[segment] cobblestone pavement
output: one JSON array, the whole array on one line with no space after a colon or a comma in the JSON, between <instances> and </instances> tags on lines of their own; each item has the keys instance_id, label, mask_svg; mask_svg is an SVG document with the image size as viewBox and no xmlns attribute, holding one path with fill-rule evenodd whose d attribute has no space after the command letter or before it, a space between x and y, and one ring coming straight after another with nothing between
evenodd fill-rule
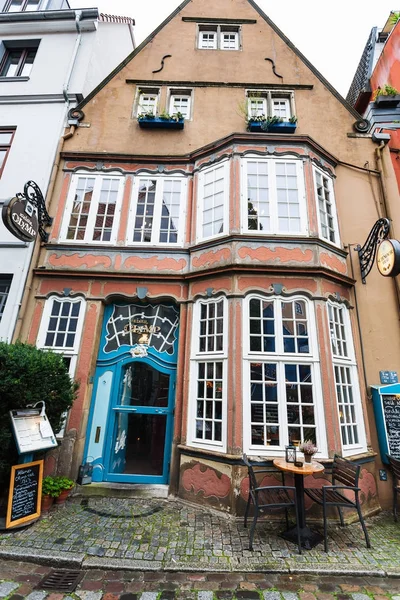
<instances>
[{"instance_id":1,"label":"cobblestone pavement","mask_svg":"<svg viewBox=\"0 0 400 600\"><path fill-rule=\"evenodd\" d=\"M400 576L400 523L396 524L388 512L366 520L373 548L367 549L361 528L358 523L342 528L333 526L329 528L329 553L324 553L322 544L298 556L296 546L280 538L277 533L285 528L282 524L272 521L257 524L253 553L248 550L248 530L244 529L242 521L218 513L188 505L178 500L93 498L83 500L76 498L68 501L64 507L57 508L31 526L22 530L0 534L0 559L30 560L43 564L87 568L165 571L187 571L264 572L385 576Z\"/></svg>"},{"instance_id":2,"label":"cobblestone pavement","mask_svg":"<svg viewBox=\"0 0 400 600\"><path fill-rule=\"evenodd\" d=\"M187 573L148 571L86 570L78 586L67 595L56 589L44 591L40 584L51 568L27 563L0 560L0 599L21 600L25 598L32 600L172 600L390 600L400 600L400 580L392 578L341 576L321 576L254 573L209 573L199 572Z\"/></svg>"}]
</instances>

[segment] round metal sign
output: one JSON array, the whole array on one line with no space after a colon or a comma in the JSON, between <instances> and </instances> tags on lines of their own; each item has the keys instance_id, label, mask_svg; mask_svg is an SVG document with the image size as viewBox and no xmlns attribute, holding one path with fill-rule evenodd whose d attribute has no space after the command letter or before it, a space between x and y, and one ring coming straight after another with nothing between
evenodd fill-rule
<instances>
[{"instance_id":1,"label":"round metal sign","mask_svg":"<svg viewBox=\"0 0 400 600\"><path fill-rule=\"evenodd\" d=\"M33 204L26 200L14 197L4 203L2 211L2 217L5 227L15 236L22 241L31 242L36 239L38 232L38 219L36 214L36 210Z\"/></svg>"},{"instance_id":2,"label":"round metal sign","mask_svg":"<svg viewBox=\"0 0 400 600\"><path fill-rule=\"evenodd\" d=\"M379 245L377 251L377 268L381 275L388 277L396 277L400 272L400 242L393 239L384 239Z\"/></svg>"}]
</instances>

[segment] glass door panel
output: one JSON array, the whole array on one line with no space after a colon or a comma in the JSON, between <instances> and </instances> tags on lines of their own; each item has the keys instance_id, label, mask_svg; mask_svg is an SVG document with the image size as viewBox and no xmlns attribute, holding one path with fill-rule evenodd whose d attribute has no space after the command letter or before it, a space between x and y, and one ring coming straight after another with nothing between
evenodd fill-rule
<instances>
[{"instance_id":1,"label":"glass door panel","mask_svg":"<svg viewBox=\"0 0 400 600\"><path fill-rule=\"evenodd\" d=\"M135 363L124 366L122 377L123 382L117 403L123 406L147 406L168 407L169 380L170 376L154 369L148 365L143 363Z\"/></svg>"}]
</instances>

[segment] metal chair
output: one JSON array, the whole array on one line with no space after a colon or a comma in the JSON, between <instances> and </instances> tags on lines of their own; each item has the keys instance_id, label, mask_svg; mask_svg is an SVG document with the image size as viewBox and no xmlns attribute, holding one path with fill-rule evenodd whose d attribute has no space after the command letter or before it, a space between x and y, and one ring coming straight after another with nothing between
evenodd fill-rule
<instances>
[{"instance_id":1,"label":"metal chair","mask_svg":"<svg viewBox=\"0 0 400 600\"><path fill-rule=\"evenodd\" d=\"M358 515L365 537L367 548L371 547L369 537L362 514L359 499L360 488L358 486L360 471L361 467L335 454L332 470L332 485L324 486L319 489L309 488L305 488L305 493L315 502L323 506L324 533L324 546L325 552L328 552L327 532L327 506L337 506L341 525L344 526L342 508L356 508ZM340 492L345 490L351 490L355 495L355 500L353 501ZM335 481L339 481L342 485L337 485Z\"/></svg>"},{"instance_id":2,"label":"metal chair","mask_svg":"<svg viewBox=\"0 0 400 600\"><path fill-rule=\"evenodd\" d=\"M387 453L387 457L389 461L392 474L393 478L392 482L393 488L393 509L394 521L396 522L398 521L397 514L397 494L400 493L400 460L393 457L388 454Z\"/></svg>"},{"instance_id":3,"label":"metal chair","mask_svg":"<svg viewBox=\"0 0 400 600\"><path fill-rule=\"evenodd\" d=\"M267 468L263 468L257 463L251 463L245 453L243 456L243 463L248 467L249 485L249 494L244 519L244 527L247 527L247 519L251 503L253 503L254 513L249 539L249 550L253 550L253 541L256 524L258 519L259 513L269 509L285 508L286 522L287 528L289 528L288 509L294 506L296 514L296 522L298 522L298 512L295 487L287 486L284 485L284 475L282 472L283 485L277 486L259 486L257 478L260 474L271 473L276 474L277 471ZM298 549L300 555L301 553L301 547L300 532L298 532Z\"/></svg>"}]
</instances>

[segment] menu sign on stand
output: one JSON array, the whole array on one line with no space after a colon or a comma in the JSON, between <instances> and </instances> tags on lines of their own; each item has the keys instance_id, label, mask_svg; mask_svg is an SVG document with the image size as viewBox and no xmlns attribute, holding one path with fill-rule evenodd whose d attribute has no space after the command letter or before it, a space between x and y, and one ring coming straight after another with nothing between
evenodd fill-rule
<instances>
[{"instance_id":1,"label":"menu sign on stand","mask_svg":"<svg viewBox=\"0 0 400 600\"><path fill-rule=\"evenodd\" d=\"M375 417L378 434L378 438L382 461L388 464L387 453L395 458L400 460L400 383L396 384L379 386L371 386Z\"/></svg>"},{"instance_id":2,"label":"menu sign on stand","mask_svg":"<svg viewBox=\"0 0 400 600\"><path fill-rule=\"evenodd\" d=\"M6 529L27 523L40 517L41 496L43 473L43 460L32 462L13 466L11 471L10 486L6 522Z\"/></svg>"}]
</instances>

